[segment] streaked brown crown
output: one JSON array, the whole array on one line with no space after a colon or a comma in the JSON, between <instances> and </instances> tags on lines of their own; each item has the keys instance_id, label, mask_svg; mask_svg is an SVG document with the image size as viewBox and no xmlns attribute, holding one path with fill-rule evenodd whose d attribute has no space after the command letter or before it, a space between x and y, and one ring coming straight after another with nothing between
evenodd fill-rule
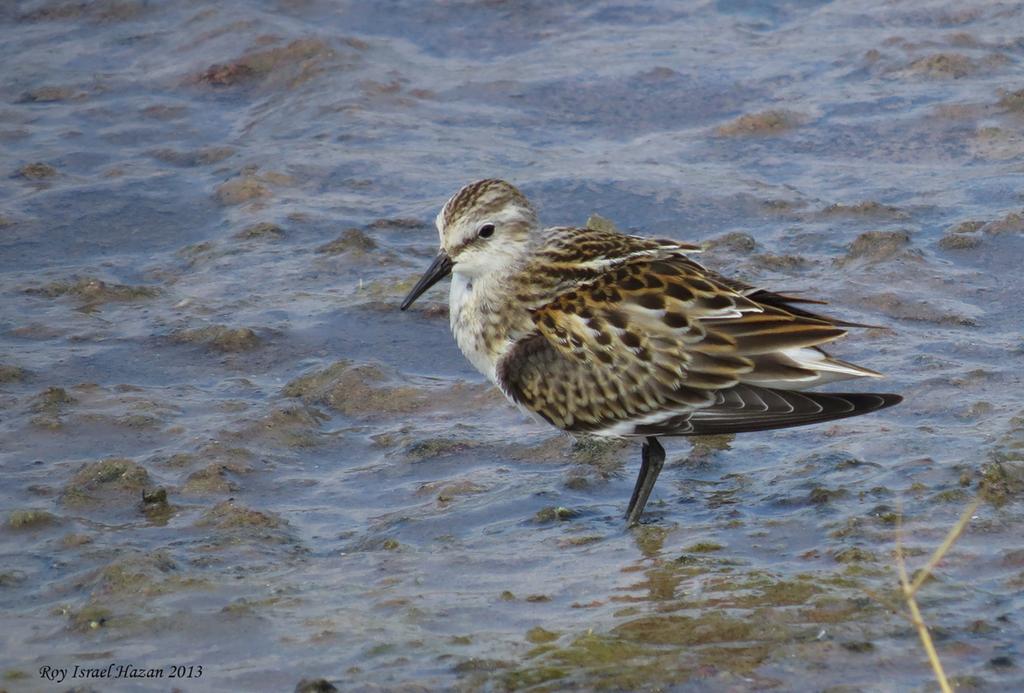
<instances>
[{"instance_id":1,"label":"streaked brown crown","mask_svg":"<svg viewBox=\"0 0 1024 693\"><path fill-rule=\"evenodd\" d=\"M514 186L504 181L496 179L484 179L467 185L450 198L443 208L441 218L444 228L450 228L464 216L470 213L479 218L483 218L490 214L494 214L511 205L522 208L530 217L535 219L535 212L525 196Z\"/></svg>"}]
</instances>

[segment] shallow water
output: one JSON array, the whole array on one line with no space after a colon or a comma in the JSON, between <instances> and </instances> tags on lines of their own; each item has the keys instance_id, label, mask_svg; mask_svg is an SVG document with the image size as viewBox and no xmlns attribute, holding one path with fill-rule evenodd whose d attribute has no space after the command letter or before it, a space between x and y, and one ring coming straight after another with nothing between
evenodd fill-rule
<instances>
[{"instance_id":1,"label":"shallow water","mask_svg":"<svg viewBox=\"0 0 1024 693\"><path fill-rule=\"evenodd\" d=\"M0 6L0 437L0 689L62 691L79 684L105 690L290 690L302 679L325 678L345 690L504 689L932 689L931 673L896 592L897 517L911 568L921 565L975 494L984 502L919 599L947 671L967 690L1021 689L1024 449L1020 259L1024 250L1024 11L1018 3L742 2L669 3L427 3L42 1ZM837 315L874 324L837 346L837 354L887 373L879 388L906 396L900 408L828 425L725 439L666 441L669 457L643 527L626 531L621 520L638 462L638 446L573 441L521 417L463 360L448 332L443 291L435 288L405 314L396 305L434 254L433 214L461 184L491 175L518 183L550 223L582 223L595 212L634 232L709 243L704 263L753 283L826 297ZM164 670L164 680L40 679L40 668L105 667L112 662ZM171 665L202 665L201 677L169 682Z\"/></svg>"}]
</instances>

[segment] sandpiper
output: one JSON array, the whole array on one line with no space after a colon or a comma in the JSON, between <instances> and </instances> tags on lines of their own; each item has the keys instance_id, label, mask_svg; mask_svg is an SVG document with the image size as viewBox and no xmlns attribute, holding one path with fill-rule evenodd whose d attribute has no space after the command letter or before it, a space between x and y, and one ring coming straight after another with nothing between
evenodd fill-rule
<instances>
[{"instance_id":1,"label":"sandpiper","mask_svg":"<svg viewBox=\"0 0 1024 693\"><path fill-rule=\"evenodd\" d=\"M452 274L449 303L451 329L465 357L518 407L569 433L644 438L641 467L625 515L630 526L639 520L666 457L658 437L747 432L804 425L864 414L897 404L903 399L895 394L801 392L807 388L839 380L881 377L877 372L829 356L819 346L843 336L852 324L816 314L798 305L824 302L760 289L709 271L690 257L700 246L672 240L644 238L601 229L570 227L539 228L534 209L518 189L503 180L485 179L465 186L449 199L436 218L441 251L401 304L402 311L442 278Z\"/></svg>"}]
</instances>

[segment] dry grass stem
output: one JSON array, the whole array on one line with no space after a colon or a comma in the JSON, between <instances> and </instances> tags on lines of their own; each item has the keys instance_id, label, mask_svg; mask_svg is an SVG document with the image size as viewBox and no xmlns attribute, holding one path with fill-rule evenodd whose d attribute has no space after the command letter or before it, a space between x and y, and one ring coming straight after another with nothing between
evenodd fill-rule
<instances>
[{"instance_id":1,"label":"dry grass stem","mask_svg":"<svg viewBox=\"0 0 1024 693\"><path fill-rule=\"evenodd\" d=\"M955 525L951 528L941 545L937 548L912 582L908 575L903 554L901 537L902 531L902 520L897 526L897 548L896 559L903 595L911 614L912 621L918 633L941 690L945 693L952 693L952 688L945 673L926 624L925 624L915 597L917 592L962 533L978 507L980 501L976 498L968 505Z\"/></svg>"}]
</instances>

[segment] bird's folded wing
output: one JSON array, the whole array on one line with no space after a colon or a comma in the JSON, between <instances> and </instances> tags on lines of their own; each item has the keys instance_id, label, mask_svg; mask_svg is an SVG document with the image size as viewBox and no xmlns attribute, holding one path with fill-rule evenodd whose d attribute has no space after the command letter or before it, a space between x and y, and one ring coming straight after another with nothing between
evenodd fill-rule
<instances>
[{"instance_id":1,"label":"bird's folded wing","mask_svg":"<svg viewBox=\"0 0 1024 693\"><path fill-rule=\"evenodd\" d=\"M785 310L783 301L762 303L716 280L685 255L660 248L612 267L595 278L562 292L534 311L535 332L519 341L498 366L499 384L519 404L566 430L601 431L651 426L673 416L688 416L699 410L726 404L717 393L739 385L797 388L820 382L822 372L850 371L844 378L874 373L830 358L816 348L846 333L827 318Z\"/></svg>"}]
</instances>

